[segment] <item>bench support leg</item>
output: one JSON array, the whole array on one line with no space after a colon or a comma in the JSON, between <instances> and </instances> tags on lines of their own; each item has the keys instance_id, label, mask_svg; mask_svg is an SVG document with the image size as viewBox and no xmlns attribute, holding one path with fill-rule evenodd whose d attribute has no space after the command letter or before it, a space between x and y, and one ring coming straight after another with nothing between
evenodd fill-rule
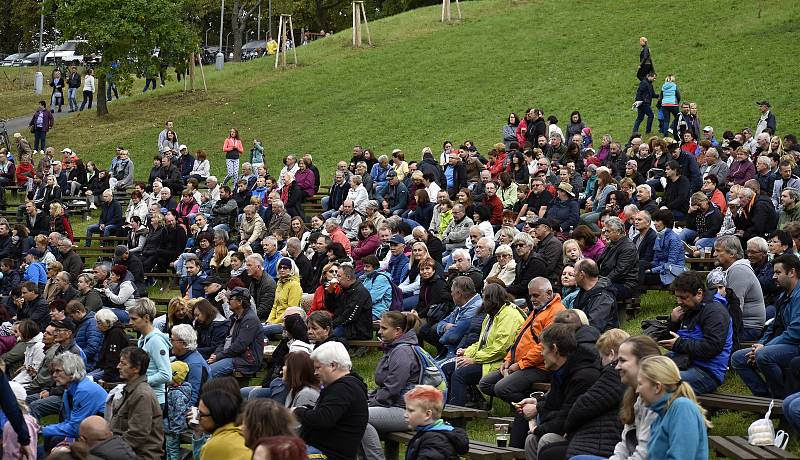
<instances>
[{"instance_id":1,"label":"bench support leg","mask_svg":"<svg viewBox=\"0 0 800 460\"><path fill-rule=\"evenodd\" d=\"M399 443L395 441L387 440L385 442L385 456L386 460L399 460Z\"/></svg>"}]
</instances>

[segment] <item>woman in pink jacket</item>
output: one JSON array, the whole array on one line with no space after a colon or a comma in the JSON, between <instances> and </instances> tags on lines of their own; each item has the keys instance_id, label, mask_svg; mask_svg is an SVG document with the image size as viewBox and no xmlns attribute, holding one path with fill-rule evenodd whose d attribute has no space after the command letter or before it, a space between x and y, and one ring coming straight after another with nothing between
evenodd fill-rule
<instances>
[{"instance_id":1,"label":"woman in pink jacket","mask_svg":"<svg viewBox=\"0 0 800 460\"><path fill-rule=\"evenodd\" d=\"M223 181L223 185L227 185L229 178L233 178L234 187L238 180L238 176L240 157L244 151L243 145L236 128L231 128L229 137L224 140L223 151L225 153L226 163L226 175Z\"/></svg>"}]
</instances>

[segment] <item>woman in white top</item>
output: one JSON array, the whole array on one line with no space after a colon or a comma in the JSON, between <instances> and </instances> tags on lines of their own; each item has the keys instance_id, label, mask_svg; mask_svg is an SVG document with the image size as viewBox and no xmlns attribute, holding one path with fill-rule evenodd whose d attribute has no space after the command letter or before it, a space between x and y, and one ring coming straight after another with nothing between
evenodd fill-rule
<instances>
[{"instance_id":1,"label":"woman in white top","mask_svg":"<svg viewBox=\"0 0 800 460\"><path fill-rule=\"evenodd\" d=\"M198 150L196 153L196 157L193 168L189 176L195 178L199 181L205 181L210 174L210 163L205 152L202 150Z\"/></svg>"},{"instance_id":2,"label":"woman in white top","mask_svg":"<svg viewBox=\"0 0 800 460\"><path fill-rule=\"evenodd\" d=\"M103 292L109 300L113 303L116 308L124 309L135 305L135 287L131 277L127 277L128 271L124 265L118 264L112 268L108 285L103 290Z\"/></svg>"},{"instance_id":3,"label":"woman in white top","mask_svg":"<svg viewBox=\"0 0 800 460\"><path fill-rule=\"evenodd\" d=\"M506 286L510 285L514 280L516 275L515 271L516 263L513 258L513 252L511 246L506 244L502 244L495 250L495 254L497 261L493 266L487 278L497 277L504 282Z\"/></svg>"},{"instance_id":4,"label":"woman in white top","mask_svg":"<svg viewBox=\"0 0 800 460\"><path fill-rule=\"evenodd\" d=\"M96 92L95 79L93 75L93 69L89 68L86 72L86 76L84 77L83 96L83 100L79 110L83 111L88 102L88 108L91 109L92 108L93 98L94 93Z\"/></svg>"},{"instance_id":5,"label":"woman in white top","mask_svg":"<svg viewBox=\"0 0 800 460\"><path fill-rule=\"evenodd\" d=\"M25 346L23 366L21 367L20 371L12 380L22 385L26 385L32 381L31 374L36 375L44 359L43 333L39 332L37 324L30 320L21 320L15 327L15 332L18 342L24 342ZM29 372L33 370L37 372Z\"/></svg>"}]
</instances>

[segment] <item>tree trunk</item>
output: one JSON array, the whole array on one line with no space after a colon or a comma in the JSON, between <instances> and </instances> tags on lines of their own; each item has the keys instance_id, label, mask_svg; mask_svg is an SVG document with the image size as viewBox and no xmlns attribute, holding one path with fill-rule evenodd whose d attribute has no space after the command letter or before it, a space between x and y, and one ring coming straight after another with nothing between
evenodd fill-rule
<instances>
[{"instance_id":1,"label":"tree trunk","mask_svg":"<svg viewBox=\"0 0 800 460\"><path fill-rule=\"evenodd\" d=\"M101 73L98 77L97 91L95 94L97 109L97 114L100 116L108 115L109 111L108 111L106 95L106 77L105 73Z\"/></svg>"},{"instance_id":2,"label":"tree trunk","mask_svg":"<svg viewBox=\"0 0 800 460\"><path fill-rule=\"evenodd\" d=\"M241 60L242 37L245 20L241 17L243 5L242 4L242 0L235 0L231 14L231 25L232 33L234 36L233 62L240 62Z\"/></svg>"}]
</instances>

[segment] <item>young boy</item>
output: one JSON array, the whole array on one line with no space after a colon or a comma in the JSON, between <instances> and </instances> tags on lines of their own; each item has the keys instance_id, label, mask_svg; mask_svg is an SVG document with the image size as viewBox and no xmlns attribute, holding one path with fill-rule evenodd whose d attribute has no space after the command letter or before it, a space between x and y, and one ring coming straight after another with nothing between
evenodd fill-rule
<instances>
[{"instance_id":1,"label":"young boy","mask_svg":"<svg viewBox=\"0 0 800 460\"><path fill-rule=\"evenodd\" d=\"M435 458L445 460L457 460L459 456L467 453L469 449L469 441L464 430L460 428L455 428L440 419L444 404L442 392L432 386L426 385L419 385L407 392L404 397L406 407L405 412L405 419L410 429L415 429L416 433L409 442L405 460L415 460L419 458Z\"/></svg>"},{"instance_id":2,"label":"young boy","mask_svg":"<svg viewBox=\"0 0 800 460\"><path fill-rule=\"evenodd\" d=\"M166 460L180 460L180 437L181 433L188 430L186 413L189 408L189 404L192 394L192 388L189 382L185 381L189 369L187 363L180 361L173 361L171 365L173 375L171 383L167 390L166 396L167 410L167 415L164 419L164 430L166 441Z\"/></svg>"}]
</instances>

